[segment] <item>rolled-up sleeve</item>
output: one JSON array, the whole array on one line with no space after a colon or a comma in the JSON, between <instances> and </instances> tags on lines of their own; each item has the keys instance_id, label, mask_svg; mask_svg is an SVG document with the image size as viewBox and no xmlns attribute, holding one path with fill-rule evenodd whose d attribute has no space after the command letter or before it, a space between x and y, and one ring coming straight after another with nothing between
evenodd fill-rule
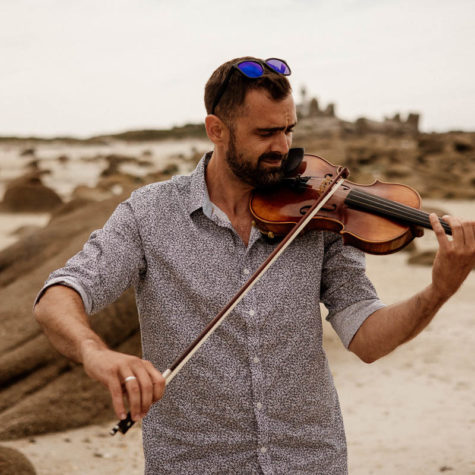
<instances>
[{"instance_id":1,"label":"rolled-up sleeve","mask_svg":"<svg viewBox=\"0 0 475 475\"><path fill-rule=\"evenodd\" d=\"M322 271L321 292L321 300L329 311L327 318L347 349L355 334L367 317L385 305L379 299L375 289L365 272L365 258L363 252L351 246L344 246L341 237L334 234L326 233L325 240L325 254Z\"/></svg>"},{"instance_id":2,"label":"rolled-up sleeve","mask_svg":"<svg viewBox=\"0 0 475 475\"><path fill-rule=\"evenodd\" d=\"M117 299L128 287L136 284L140 277L146 270L146 265L141 238L134 214L129 201L125 201L118 206L102 229L93 232L81 251L67 261L64 267L51 273L35 300L35 305L46 289L52 285L61 284L72 288L78 292L82 299L87 313L94 314Z\"/></svg>"}]
</instances>

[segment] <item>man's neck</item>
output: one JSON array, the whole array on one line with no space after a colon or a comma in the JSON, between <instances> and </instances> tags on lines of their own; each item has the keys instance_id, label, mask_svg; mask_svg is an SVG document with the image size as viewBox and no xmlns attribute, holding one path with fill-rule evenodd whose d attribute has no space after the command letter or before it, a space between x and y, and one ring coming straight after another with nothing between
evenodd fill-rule
<instances>
[{"instance_id":1,"label":"man's neck","mask_svg":"<svg viewBox=\"0 0 475 475\"><path fill-rule=\"evenodd\" d=\"M219 162L224 160L224 157L217 156L215 151L212 155L207 167L205 177L210 200L226 214L234 228L238 233L245 244L247 245L249 238L252 218L249 209L249 201L252 190L252 186L246 184L239 180L225 164Z\"/></svg>"},{"instance_id":2,"label":"man's neck","mask_svg":"<svg viewBox=\"0 0 475 475\"><path fill-rule=\"evenodd\" d=\"M227 166L222 166L218 163L218 159L214 151L206 169L206 181L210 200L215 204L230 217L239 217L250 216L248 205L253 186L244 183L235 176Z\"/></svg>"}]
</instances>

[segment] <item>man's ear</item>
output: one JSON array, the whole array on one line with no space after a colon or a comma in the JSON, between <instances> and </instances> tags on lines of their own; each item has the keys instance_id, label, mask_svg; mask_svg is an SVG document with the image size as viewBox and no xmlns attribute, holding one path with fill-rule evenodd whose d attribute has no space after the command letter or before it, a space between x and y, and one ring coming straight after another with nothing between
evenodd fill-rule
<instances>
[{"instance_id":1,"label":"man's ear","mask_svg":"<svg viewBox=\"0 0 475 475\"><path fill-rule=\"evenodd\" d=\"M228 129L226 125L222 122L220 118L213 114L209 114L205 119L205 125L207 134L209 139L216 145L220 145L227 142L228 133Z\"/></svg>"}]
</instances>

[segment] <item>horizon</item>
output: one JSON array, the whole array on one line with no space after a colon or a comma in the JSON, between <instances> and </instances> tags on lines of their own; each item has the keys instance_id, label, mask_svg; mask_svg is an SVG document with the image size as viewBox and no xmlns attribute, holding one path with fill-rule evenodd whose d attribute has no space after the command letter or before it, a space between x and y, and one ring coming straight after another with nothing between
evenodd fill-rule
<instances>
[{"instance_id":1,"label":"horizon","mask_svg":"<svg viewBox=\"0 0 475 475\"><path fill-rule=\"evenodd\" d=\"M202 99L204 85L214 69L229 58L250 54L259 57L277 56L287 60L292 70L291 82L297 103L300 89L305 86L310 97L317 97L321 104L335 103L337 118L352 122L361 116L378 122L399 112L405 118L411 111L421 115L420 132L475 131L475 66L471 60L475 44L473 25L475 5L468 0L456 0L452 2L393 0L376 3L365 0L353 0L310 2L306 0L263 0L256 4L248 0L235 4L209 0L178 0L172 4L159 0L126 0L104 1L43 0L40 5L33 0L4 0L0 6L0 52L3 59L0 71L0 136L72 137L80 139L132 130L167 129L189 123L202 123L206 114Z\"/></svg>"},{"instance_id":2,"label":"horizon","mask_svg":"<svg viewBox=\"0 0 475 475\"><path fill-rule=\"evenodd\" d=\"M179 129L189 125L204 125L204 121L193 123L189 122L181 124L173 124L167 128L137 128L114 130L86 135L76 135L72 134L64 135L6 135L0 134L0 141L11 140L28 141L26 140L53 141L69 140L76 141L85 141L116 136L132 132L150 132L163 131L167 132L175 129ZM420 134L475 134L475 130L451 129L447 130L431 131L418 130ZM141 140L135 139L131 141L145 141L178 140L190 138L186 135L183 137L168 137L152 139L145 139ZM364 117L365 119L374 120L381 123L384 119L383 117L380 121L370 117ZM202 138L206 141L206 135ZM337 116L338 119L345 120ZM131 139L126 139L130 141Z\"/></svg>"}]
</instances>

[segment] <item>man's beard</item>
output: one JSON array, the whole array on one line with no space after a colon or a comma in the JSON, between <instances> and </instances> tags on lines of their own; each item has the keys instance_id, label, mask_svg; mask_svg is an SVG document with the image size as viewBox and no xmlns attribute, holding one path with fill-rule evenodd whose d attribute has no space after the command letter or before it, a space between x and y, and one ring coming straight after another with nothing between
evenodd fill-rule
<instances>
[{"instance_id":1,"label":"man's beard","mask_svg":"<svg viewBox=\"0 0 475 475\"><path fill-rule=\"evenodd\" d=\"M288 154L283 155L277 152L271 152L263 154L258 158L257 165L254 166L250 161L245 160L243 154L239 153L236 148L234 135L231 131L226 159L227 163L235 176L245 183L257 188L271 187L279 183L284 176L284 165L287 158ZM273 167L271 168L263 167L261 162L266 159L280 159L281 163L279 167Z\"/></svg>"}]
</instances>

